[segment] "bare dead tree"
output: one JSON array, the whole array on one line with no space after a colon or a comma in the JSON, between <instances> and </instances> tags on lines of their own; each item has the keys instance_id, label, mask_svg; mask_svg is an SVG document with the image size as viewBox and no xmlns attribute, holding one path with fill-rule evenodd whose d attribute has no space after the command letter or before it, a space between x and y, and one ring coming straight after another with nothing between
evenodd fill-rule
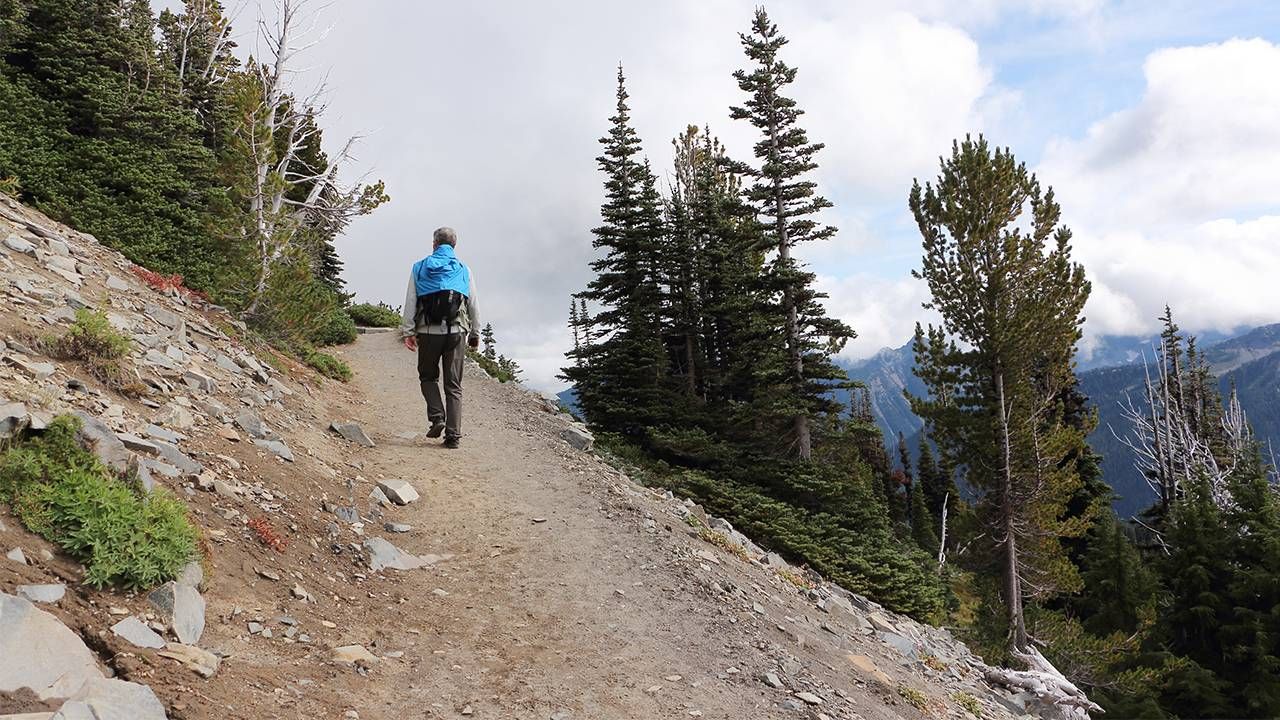
<instances>
[{"instance_id":1,"label":"bare dead tree","mask_svg":"<svg viewBox=\"0 0 1280 720\"><path fill-rule=\"evenodd\" d=\"M1142 393L1146 407L1135 403L1129 394L1119 405L1129 430L1123 435L1110 426L1113 436L1133 452L1135 466L1166 506L1181 496L1184 486L1194 478L1204 477L1209 483L1213 500L1221 509L1229 508L1233 501L1226 481L1252 446L1252 435L1245 412L1234 389L1228 399L1220 425L1223 448L1217 449L1198 427L1195 410L1183 401L1180 388L1173 386L1171 375L1181 369L1168 359L1171 352L1162 340L1157 349L1155 377L1144 357L1144 387Z\"/></svg>"},{"instance_id":2,"label":"bare dead tree","mask_svg":"<svg viewBox=\"0 0 1280 720\"><path fill-rule=\"evenodd\" d=\"M949 501L949 491L944 496L941 512L941 536L937 558L938 571L940 574L945 565L946 559L947 518L948 520L947 512Z\"/></svg>"},{"instance_id":3,"label":"bare dead tree","mask_svg":"<svg viewBox=\"0 0 1280 720\"><path fill-rule=\"evenodd\" d=\"M308 226L344 227L354 217L368 212L383 199L380 186L340 185L339 172L344 163L354 159L351 153L360 136L349 137L325 169L305 168L298 161L300 152L320 129L315 121L326 109L322 101L327 89L322 81L311 94L301 98L292 92L292 79L303 70L294 66L299 56L323 40L328 29L320 30L318 12L312 12L310 0L277 0L275 24L259 20L259 36L266 49L260 60L251 64L257 80L256 106L248 109L241 131L252 163L248 203L248 221L243 234L253 242L258 270L243 316L250 316L257 312L278 261L290 250L301 229ZM290 199L291 189L310 187L304 200Z\"/></svg>"},{"instance_id":4,"label":"bare dead tree","mask_svg":"<svg viewBox=\"0 0 1280 720\"><path fill-rule=\"evenodd\" d=\"M1088 698L1086 694L1060 672L1035 647L1028 647L1025 651L1013 650L1015 657L1024 663L1028 669L1023 670L989 667L985 668L984 675L989 681L1020 691L1028 692L1058 708L1060 717L1066 720L1089 720L1089 713L1104 713L1103 709Z\"/></svg>"}]
</instances>

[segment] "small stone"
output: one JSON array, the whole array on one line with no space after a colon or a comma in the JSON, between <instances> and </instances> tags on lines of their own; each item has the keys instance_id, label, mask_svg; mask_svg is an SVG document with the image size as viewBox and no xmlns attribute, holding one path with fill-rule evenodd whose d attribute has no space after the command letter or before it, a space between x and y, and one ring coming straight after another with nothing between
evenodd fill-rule
<instances>
[{"instance_id":1,"label":"small stone","mask_svg":"<svg viewBox=\"0 0 1280 720\"><path fill-rule=\"evenodd\" d=\"M332 422L329 429L337 433L347 440L361 446L370 448L375 447L375 443L371 440L359 424L352 422Z\"/></svg>"},{"instance_id":2,"label":"small stone","mask_svg":"<svg viewBox=\"0 0 1280 720\"><path fill-rule=\"evenodd\" d=\"M10 560L24 565L29 564L24 553L21 548L15 547L6 554L6 558Z\"/></svg>"},{"instance_id":3,"label":"small stone","mask_svg":"<svg viewBox=\"0 0 1280 720\"><path fill-rule=\"evenodd\" d=\"M29 241L11 233L4 239L4 245L17 252L33 256L36 256L36 246Z\"/></svg>"},{"instance_id":4,"label":"small stone","mask_svg":"<svg viewBox=\"0 0 1280 720\"><path fill-rule=\"evenodd\" d=\"M111 626L111 632L138 647L157 649L165 647L165 641L149 627L135 616L130 616Z\"/></svg>"},{"instance_id":5,"label":"small stone","mask_svg":"<svg viewBox=\"0 0 1280 720\"><path fill-rule=\"evenodd\" d=\"M106 282L108 289L119 292L122 292L130 290L130 285L124 280L113 274L108 274Z\"/></svg>"},{"instance_id":6,"label":"small stone","mask_svg":"<svg viewBox=\"0 0 1280 720\"><path fill-rule=\"evenodd\" d=\"M258 569L257 574L266 579L278 582L281 578L280 574L269 569Z\"/></svg>"},{"instance_id":7,"label":"small stone","mask_svg":"<svg viewBox=\"0 0 1280 720\"><path fill-rule=\"evenodd\" d=\"M777 689L783 689L784 685L778 676L774 673L770 672L765 674L763 677L764 682L771 687Z\"/></svg>"},{"instance_id":8,"label":"small stone","mask_svg":"<svg viewBox=\"0 0 1280 720\"><path fill-rule=\"evenodd\" d=\"M184 566L176 581L179 585L183 585L188 587L198 589L203 582L203 567L199 561L191 561Z\"/></svg>"},{"instance_id":9,"label":"small stone","mask_svg":"<svg viewBox=\"0 0 1280 720\"><path fill-rule=\"evenodd\" d=\"M282 441L276 440L270 440L254 439L254 444L264 448L286 461L293 462L294 457L291 451Z\"/></svg>"},{"instance_id":10,"label":"small stone","mask_svg":"<svg viewBox=\"0 0 1280 720\"><path fill-rule=\"evenodd\" d=\"M262 633L265 627L260 623L256 622L248 622L247 625L247 629L250 634L254 635Z\"/></svg>"},{"instance_id":11,"label":"small stone","mask_svg":"<svg viewBox=\"0 0 1280 720\"><path fill-rule=\"evenodd\" d=\"M413 529L411 525L393 522L388 522L384 524L384 528L387 532L396 533L405 533L409 532Z\"/></svg>"},{"instance_id":12,"label":"small stone","mask_svg":"<svg viewBox=\"0 0 1280 720\"><path fill-rule=\"evenodd\" d=\"M316 602L315 598L305 589L300 584L295 584L291 591L293 596L297 599L305 602L312 603Z\"/></svg>"},{"instance_id":13,"label":"small stone","mask_svg":"<svg viewBox=\"0 0 1280 720\"><path fill-rule=\"evenodd\" d=\"M378 481L378 488L382 490L386 497L398 505L407 505L419 499L419 495L410 483L401 479L386 479Z\"/></svg>"},{"instance_id":14,"label":"small stone","mask_svg":"<svg viewBox=\"0 0 1280 720\"><path fill-rule=\"evenodd\" d=\"M812 705L820 705L825 701L820 697L812 693L806 691L795 693L795 697L807 704Z\"/></svg>"},{"instance_id":15,"label":"small stone","mask_svg":"<svg viewBox=\"0 0 1280 720\"><path fill-rule=\"evenodd\" d=\"M173 630L178 639L185 644L193 645L198 643L205 625L205 601L194 588L171 581L150 592L148 600L162 615Z\"/></svg>"},{"instance_id":16,"label":"small stone","mask_svg":"<svg viewBox=\"0 0 1280 720\"><path fill-rule=\"evenodd\" d=\"M682 680L682 676L677 674L670 675L664 676L664 680L668 682L678 682Z\"/></svg>"},{"instance_id":17,"label":"small stone","mask_svg":"<svg viewBox=\"0 0 1280 720\"><path fill-rule=\"evenodd\" d=\"M364 647L360 645L349 645L334 648L331 658L335 663L352 666L356 665L367 667L378 663L378 658L371 653Z\"/></svg>"},{"instance_id":18,"label":"small stone","mask_svg":"<svg viewBox=\"0 0 1280 720\"><path fill-rule=\"evenodd\" d=\"M21 585L16 588L17 595L32 602L43 603L54 603L60 600L65 594L65 584L36 584L34 585Z\"/></svg>"},{"instance_id":19,"label":"small stone","mask_svg":"<svg viewBox=\"0 0 1280 720\"><path fill-rule=\"evenodd\" d=\"M221 659L216 655L195 646L178 643L168 643L162 651L158 653L160 656L176 660L202 677L209 678L216 674L220 666Z\"/></svg>"}]
</instances>

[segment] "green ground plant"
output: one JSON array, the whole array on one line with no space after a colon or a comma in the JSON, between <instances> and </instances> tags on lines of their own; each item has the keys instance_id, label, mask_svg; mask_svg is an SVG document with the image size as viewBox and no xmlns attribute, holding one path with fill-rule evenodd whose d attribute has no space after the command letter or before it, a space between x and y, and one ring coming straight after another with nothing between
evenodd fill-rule
<instances>
[{"instance_id":1,"label":"green ground plant","mask_svg":"<svg viewBox=\"0 0 1280 720\"><path fill-rule=\"evenodd\" d=\"M119 478L77 442L80 420L66 415L57 417L40 436L18 442L0 455L0 498L9 502L15 513L30 530L52 542L86 566L85 582L95 587L117 586L127 589L145 589L176 577L185 564L197 556L198 533L188 518L186 506L161 487L141 496L127 480Z\"/></svg>"},{"instance_id":2,"label":"green ground plant","mask_svg":"<svg viewBox=\"0 0 1280 720\"><path fill-rule=\"evenodd\" d=\"M131 377L125 366L125 360L132 347L131 340L112 326L105 313L81 308L75 312L75 320L66 333L59 337L48 336L36 339L37 345L59 359L78 361L91 376L113 389L132 396L144 394L146 389L135 377Z\"/></svg>"},{"instance_id":3,"label":"green ground plant","mask_svg":"<svg viewBox=\"0 0 1280 720\"><path fill-rule=\"evenodd\" d=\"M383 303L376 304L360 303L347 307L346 312L357 326L368 327L379 327L390 328L397 327L401 321L401 315L399 311Z\"/></svg>"},{"instance_id":4,"label":"green ground plant","mask_svg":"<svg viewBox=\"0 0 1280 720\"><path fill-rule=\"evenodd\" d=\"M349 366L343 361L327 353L313 350L305 355L304 359L305 363L325 376L343 382L349 382L353 375Z\"/></svg>"}]
</instances>

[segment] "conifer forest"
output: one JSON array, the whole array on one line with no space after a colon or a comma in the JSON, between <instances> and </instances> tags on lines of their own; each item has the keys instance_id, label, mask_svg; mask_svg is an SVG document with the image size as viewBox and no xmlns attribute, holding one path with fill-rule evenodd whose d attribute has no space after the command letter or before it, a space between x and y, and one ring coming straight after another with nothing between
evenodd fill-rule
<instances>
[{"instance_id":1,"label":"conifer forest","mask_svg":"<svg viewBox=\"0 0 1280 720\"><path fill-rule=\"evenodd\" d=\"M814 268L798 259L796 249L831 243L842 230L824 221L833 205L815 173L826 158L792 86L800 74L784 28L763 7L722 31L740 37L739 69L722 80L737 92L727 120L752 134L751 152L733 155L706 118L672 129L670 146L643 147L632 113L655 99L630 94L626 62L617 67L610 115L599 118L599 220L590 228L589 281L570 297L542 298L567 312L571 344L559 373L603 453L652 484L694 500L765 547L899 613L952 630L989 663L1070 681L1111 718L1280 718L1280 481L1272 449L1259 437L1233 386L1223 389L1195 336L1179 327L1179 296L1168 297L1158 345L1108 447L1129 457L1155 500L1133 517L1119 516L1097 442L1098 405L1079 382L1078 355L1093 287L1073 246L1071 209L1055 197L1052 177L1039 177L997 137L974 133L937 148L936 172L899 191L918 233L914 277L926 286L934 323L917 324L910 344L917 389L903 398L924 426L919 442L885 435L873 414L871 391L836 361L859 330L830 312ZM181 9L156 12L147 0L0 0L0 191L86 232L139 265L228 309L257 337L311 365L325 364L320 348L356 339L354 312L398 316L391 307L353 306L335 241L356 218L379 211L394 189L373 178L352 181L356 138L325 138L325 93L294 84L304 23L284 5L257 56L236 45L228 10L219 0L185 0ZM474 359L504 382L524 379L516 358L498 352L491 324Z\"/></svg>"},{"instance_id":2,"label":"conifer forest","mask_svg":"<svg viewBox=\"0 0 1280 720\"><path fill-rule=\"evenodd\" d=\"M1098 419L1076 378L1075 359L1091 285L1073 254L1070 221L1054 198L1051 178L1038 178L995 138L965 135L943 149L936 178L922 178L902 193L920 232L919 271L942 322L915 328L915 372L928 392L907 399L925 424L925 439L914 456L903 438L885 438L873 420L869 391L848 379L833 359L857 331L826 312L812 272L792 254L798 244L828 242L837 231L819 218L830 204L814 179L824 145L805 130L804 111L787 91L796 74L782 29L760 8L740 36L743 58L734 78L742 98L729 112L757 134L752 157L730 157L710 127L691 125L674 137L665 187L631 124L632 102L622 66L598 164L604 183L592 281L569 302L573 344L563 371L582 413L615 453L644 468L658 483L688 494L777 550L900 612L959 630L988 657L1018 667L1057 669L1115 718L1280 717L1280 502L1275 469L1234 395L1225 394L1170 310L1143 396L1132 398L1123 437L1159 500L1133 520L1116 517L1096 453L1086 440Z\"/></svg>"}]
</instances>

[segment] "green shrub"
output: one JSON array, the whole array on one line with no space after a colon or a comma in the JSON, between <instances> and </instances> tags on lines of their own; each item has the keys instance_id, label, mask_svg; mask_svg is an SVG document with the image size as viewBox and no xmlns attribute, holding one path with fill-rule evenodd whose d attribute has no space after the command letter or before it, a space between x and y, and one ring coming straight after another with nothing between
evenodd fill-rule
<instances>
[{"instance_id":1,"label":"green shrub","mask_svg":"<svg viewBox=\"0 0 1280 720\"><path fill-rule=\"evenodd\" d=\"M358 336L356 324L348 314L335 306L324 313L321 321L309 338L311 342L319 346L324 346L348 344L354 342Z\"/></svg>"},{"instance_id":2,"label":"green shrub","mask_svg":"<svg viewBox=\"0 0 1280 720\"><path fill-rule=\"evenodd\" d=\"M0 497L10 502L16 514L30 530L56 544L86 566L85 582L95 587L118 586L128 589L144 589L176 577L184 565L195 556L199 536L187 517L185 505L160 487L142 497L76 442L80 420L66 415L56 418L41 436L19 443L0 456Z\"/></svg>"},{"instance_id":3,"label":"green shrub","mask_svg":"<svg viewBox=\"0 0 1280 720\"><path fill-rule=\"evenodd\" d=\"M349 307L345 310L357 326L368 327L380 327L391 328L399 326L401 321L401 313L387 305L380 303L376 305L368 303L360 303Z\"/></svg>"},{"instance_id":4,"label":"green shrub","mask_svg":"<svg viewBox=\"0 0 1280 720\"><path fill-rule=\"evenodd\" d=\"M135 378L131 379L122 362L131 349L131 340L111 326L104 312L79 309L76 313L74 322L65 334L60 337L41 338L37 344L54 356L63 359L80 361L89 374L109 387L130 395L142 394L139 389L145 390Z\"/></svg>"},{"instance_id":5,"label":"green shrub","mask_svg":"<svg viewBox=\"0 0 1280 720\"><path fill-rule=\"evenodd\" d=\"M112 327L105 313L81 308L76 311L74 322L67 332L57 341L55 349L60 357L81 360L99 359L106 360L117 360L127 355L130 349L130 340Z\"/></svg>"},{"instance_id":6,"label":"green shrub","mask_svg":"<svg viewBox=\"0 0 1280 720\"><path fill-rule=\"evenodd\" d=\"M327 377L345 382L349 381L353 375L349 366L341 360L329 354L317 351L311 351L303 358L306 364Z\"/></svg>"},{"instance_id":7,"label":"green shrub","mask_svg":"<svg viewBox=\"0 0 1280 720\"><path fill-rule=\"evenodd\" d=\"M503 363L498 360L491 359L476 351L469 349L468 356L476 362L487 374L503 383L518 380L519 369L510 364Z\"/></svg>"}]
</instances>

